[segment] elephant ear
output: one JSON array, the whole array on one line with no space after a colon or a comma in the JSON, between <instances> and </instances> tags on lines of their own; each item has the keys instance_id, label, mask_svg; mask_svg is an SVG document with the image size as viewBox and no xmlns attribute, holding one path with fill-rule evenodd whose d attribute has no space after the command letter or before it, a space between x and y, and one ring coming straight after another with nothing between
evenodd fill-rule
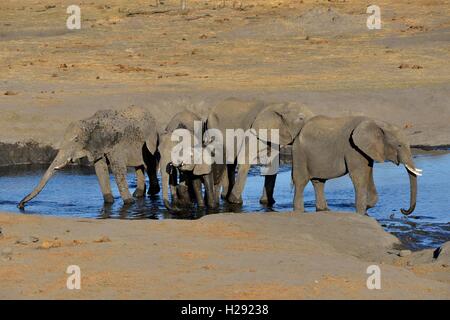
<instances>
[{"instance_id":1,"label":"elephant ear","mask_svg":"<svg viewBox=\"0 0 450 320\"><path fill-rule=\"evenodd\" d=\"M145 138L146 147L153 156L155 154L158 147L159 139L159 134L155 131L154 131L149 135Z\"/></svg>"},{"instance_id":2,"label":"elephant ear","mask_svg":"<svg viewBox=\"0 0 450 320\"><path fill-rule=\"evenodd\" d=\"M90 153L93 159L97 159L109 153L116 144L122 139L123 133L122 133L112 126L108 125L103 121L86 121L84 130L85 132L83 140L85 141L86 150Z\"/></svg>"},{"instance_id":3,"label":"elephant ear","mask_svg":"<svg viewBox=\"0 0 450 320\"><path fill-rule=\"evenodd\" d=\"M195 175L200 176L209 174L211 171L212 170L211 165L205 164L198 164L194 166L193 173Z\"/></svg>"},{"instance_id":4,"label":"elephant ear","mask_svg":"<svg viewBox=\"0 0 450 320\"><path fill-rule=\"evenodd\" d=\"M256 130L257 135L259 139L264 140L271 141L271 129L279 129L279 145L287 145L291 144L302 128L307 117L306 108L295 104L287 103L282 104L274 104L269 106L260 113L257 116L252 126L252 128ZM267 138L261 137L259 130L262 129L268 129Z\"/></svg>"},{"instance_id":5,"label":"elephant ear","mask_svg":"<svg viewBox=\"0 0 450 320\"><path fill-rule=\"evenodd\" d=\"M352 136L353 141L356 146L363 152L372 159L378 162L385 162L384 139L384 134L382 130L373 120L367 120L360 123L354 130Z\"/></svg>"}]
</instances>

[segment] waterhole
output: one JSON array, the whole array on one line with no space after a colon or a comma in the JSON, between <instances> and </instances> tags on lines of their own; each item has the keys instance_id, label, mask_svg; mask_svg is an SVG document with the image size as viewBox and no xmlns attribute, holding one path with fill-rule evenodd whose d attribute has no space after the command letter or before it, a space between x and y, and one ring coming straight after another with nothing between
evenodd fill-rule
<instances>
[{"instance_id":1,"label":"waterhole","mask_svg":"<svg viewBox=\"0 0 450 320\"><path fill-rule=\"evenodd\" d=\"M221 202L219 209L212 212L205 209L190 208L179 214L172 214L165 209L160 196L144 198L129 206L123 206L116 185L112 182L113 192L116 200L114 204L105 206L93 168L87 167L69 167L56 173L42 192L28 204L24 212L19 211L16 207L19 201L35 187L47 166L35 165L9 166L0 168L0 210L25 214L38 214L95 218L146 219L195 219L207 214L222 212L240 212L262 214L269 211L283 212L292 210L293 190L291 183L291 165L282 165L277 179L275 194L276 204L270 208L262 206L259 202L264 177L259 176L259 170L256 166L250 172L243 196L244 206L232 206ZM391 163L375 164L374 173L375 182L379 195L379 200L376 206L368 210L368 214L379 221L384 229L398 236L406 247L413 249L436 247L446 241L450 241L450 154L432 155L415 155L416 166L424 170L424 175L418 179L419 190L416 211L410 216L406 217L401 214L400 208L409 208L409 179L403 167L398 167ZM336 211L354 211L354 195L353 186L348 175L338 179L330 180L326 183L326 195L330 209ZM315 206L313 189L310 183L305 190L305 207L309 214L314 214ZM131 193L136 186L134 174L130 171L127 175Z\"/></svg>"}]
</instances>

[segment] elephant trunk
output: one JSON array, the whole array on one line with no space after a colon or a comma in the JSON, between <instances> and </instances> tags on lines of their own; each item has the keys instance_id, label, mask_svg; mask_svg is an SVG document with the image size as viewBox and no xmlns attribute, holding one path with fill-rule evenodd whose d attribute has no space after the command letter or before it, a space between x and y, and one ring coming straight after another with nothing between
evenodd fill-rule
<instances>
[{"instance_id":1,"label":"elephant trunk","mask_svg":"<svg viewBox=\"0 0 450 320\"><path fill-rule=\"evenodd\" d=\"M413 168L408 167L410 166L406 166L406 169L408 173L410 182L410 205L409 209L405 210L406 209L401 209L402 214L406 215L410 215L415 209L416 205L417 193L417 176L419 172L417 170L419 169Z\"/></svg>"},{"instance_id":2,"label":"elephant trunk","mask_svg":"<svg viewBox=\"0 0 450 320\"><path fill-rule=\"evenodd\" d=\"M68 162L67 158L64 152L59 151L56 157L51 164L40 181L37 187L29 194L21 200L18 206L19 209L24 209L25 204L37 196L41 192L56 170L61 169L65 166Z\"/></svg>"}]
</instances>

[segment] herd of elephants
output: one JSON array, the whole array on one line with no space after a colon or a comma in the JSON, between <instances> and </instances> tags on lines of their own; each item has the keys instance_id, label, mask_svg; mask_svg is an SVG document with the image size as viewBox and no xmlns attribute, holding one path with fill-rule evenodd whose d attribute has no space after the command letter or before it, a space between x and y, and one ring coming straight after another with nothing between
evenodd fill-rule
<instances>
[{"instance_id":1,"label":"herd of elephants","mask_svg":"<svg viewBox=\"0 0 450 320\"><path fill-rule=\"evenodd\" d=\"M176 212L196 202L199 207L217 207L221 198L233 204L242 204L242 195L250 165L236 161L207 164L173 163L171 155L175 143L171 138L173 131L180 128L194 132L194 121L202 121L200 116L187 110L176 113L163 130L157 130L158 126L150 111L139 107L130 107L120 110L99 110L91 117L71 123L67 129L56 156L34 190L23 199L18 206L23 209L26 203L38 195L55 172L68 164L85 157L94 165L105 203L114 202L110 184L110 170L114 177L124 204L134 203L133 197L144 197L146 193L155 195L161 192L157 175L160 171L164 205L169 209ZM408 209L400 209L406 216L415 210L417 191L417 176L421 175L421 170L415 167L407 138L400 128L385 122L362 116L330 117L323 115L316 115L304 105L297 103L268 103L260 101L229 98L214 106L204 120L203 130L216 129L224 133L228 129L257 130L263 128L268 130L278 129L278 146L292 145L292 179L295 189L293 204L295 210L304 211L303 191L309 180L314 186L317 212L328 210L324 187L326 181L349 174L354 186L356 211L364 215L367 209L374 206L378 199L373 177L373 163L387 161L404 165L410 180L410 205ZM277 173L266 175L260 203L270 206L275 202L273 196ZM127 181L127 167L135 168L137 184L136 190L131 196ZM270 138L259 140L270 146ZM149 179L148 192L146 186L145 172Z\"/></svg>"}]
</instances>

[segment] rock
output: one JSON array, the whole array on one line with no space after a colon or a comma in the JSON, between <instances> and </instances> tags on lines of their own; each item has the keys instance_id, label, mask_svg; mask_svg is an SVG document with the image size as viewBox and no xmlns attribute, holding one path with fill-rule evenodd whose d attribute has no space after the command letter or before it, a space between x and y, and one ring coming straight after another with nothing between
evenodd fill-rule
<instances>
[{"instance_id":1,"label":"rock","mask_svg":"<svg viewBox=\"0 0 450 320\"><path fill-rule=\"evenodd\" d=\"M450 241L448 241L434 251L433 255L437 262L438 262L444 265L450 265Z\"/></svg>"},{"instance_id":2,"label":"rock","mask_svg":"<svg viewBox=\"0 0 450 320\"><path fill-rule=\"evenodd\" d=\"M408 258L408 265L411 266L422 264L425 264L432 263L434 259L433 260L433 255L434 249L426 249L424 250L418 251L411 254Z\"/></svg>"},{"instance_id":3,"label":"rock","mask_svg":"<svg viewBox=\"0 0 450 320\"><path fill-rule=\"evenodd\" d=\"M4 95L9 96L17 95L18 93L13 91L9 91L9 90L5 92Z\"/></svg>"},{"instance_id":4,"label":"rock","mask_svg":"<svg viewBox=\"0 0 450 320\"><path fill-rule=\"evenodd\" d=\"M52 241L44 241L39 247L39 249L44 249L57 248L62 246L62 244L60 240L54 240Z\"/></svg>"},{"instance_id":5,"label":"rock","mask_svg":"<svg viewBox=\"0 0 450 320\"><path fill-rule=\"evenodd\" d=\"M399 255L401 257L406 257L411 255L412 254L411 250L400 250Z\"/></svg>"},{"instance_id":6,"label":"rock","mask_svg":"<svg viewBox=\"0 0 450 320\"><path fill-rule=\"evenodd\" d=\"M98 243L111 242L110 238L106 236L102 236L102 237L96 240L93 241L96 243Z\"/></svg>"},{"instance_id":7,"label":"rock","mask_svg":"<svg viewBox=\"0 0 450 320\"><path fill-rule=\"evenodd\" d=\"M436 249L427 249L411 253L408 259L408 265L412 266L422 264L438 263L442 265L450 265L450 241L445 243Z\"/></svg>"},{"instance_id":8,"label":"rock","mask_svg":"<svg viewBox=\"0 0 450 320\"><path fill-rule=\"evenodd\" d=\"M24 245L28 245L32 243L36 243L39 242L39 238L34 236L31 236L23 238L17 240L15 243L17 244Z\"/></svg>"},{"instance_id":9,"label":"rock","mask_svg":"<svg viewBox=\"0 0 450 320\"><path fill-rule=\"evenodd\" d=\"M401 69L423 69L423 66L418 65L414 64L412 65L404 63L400 64L398 68Z\"/></svg>"},{"instance_id":10,"label":"rock","mask_svg":"<svg viewBox=\"0 0 450 320\"><path fill-rule=\"evenodd\" d=\"M1 253L1 257L3 261L7 261L12 260L12 255L13 253L12 248L8 247L7 247L3 249Z\"/></svg>"}]
</instances>

